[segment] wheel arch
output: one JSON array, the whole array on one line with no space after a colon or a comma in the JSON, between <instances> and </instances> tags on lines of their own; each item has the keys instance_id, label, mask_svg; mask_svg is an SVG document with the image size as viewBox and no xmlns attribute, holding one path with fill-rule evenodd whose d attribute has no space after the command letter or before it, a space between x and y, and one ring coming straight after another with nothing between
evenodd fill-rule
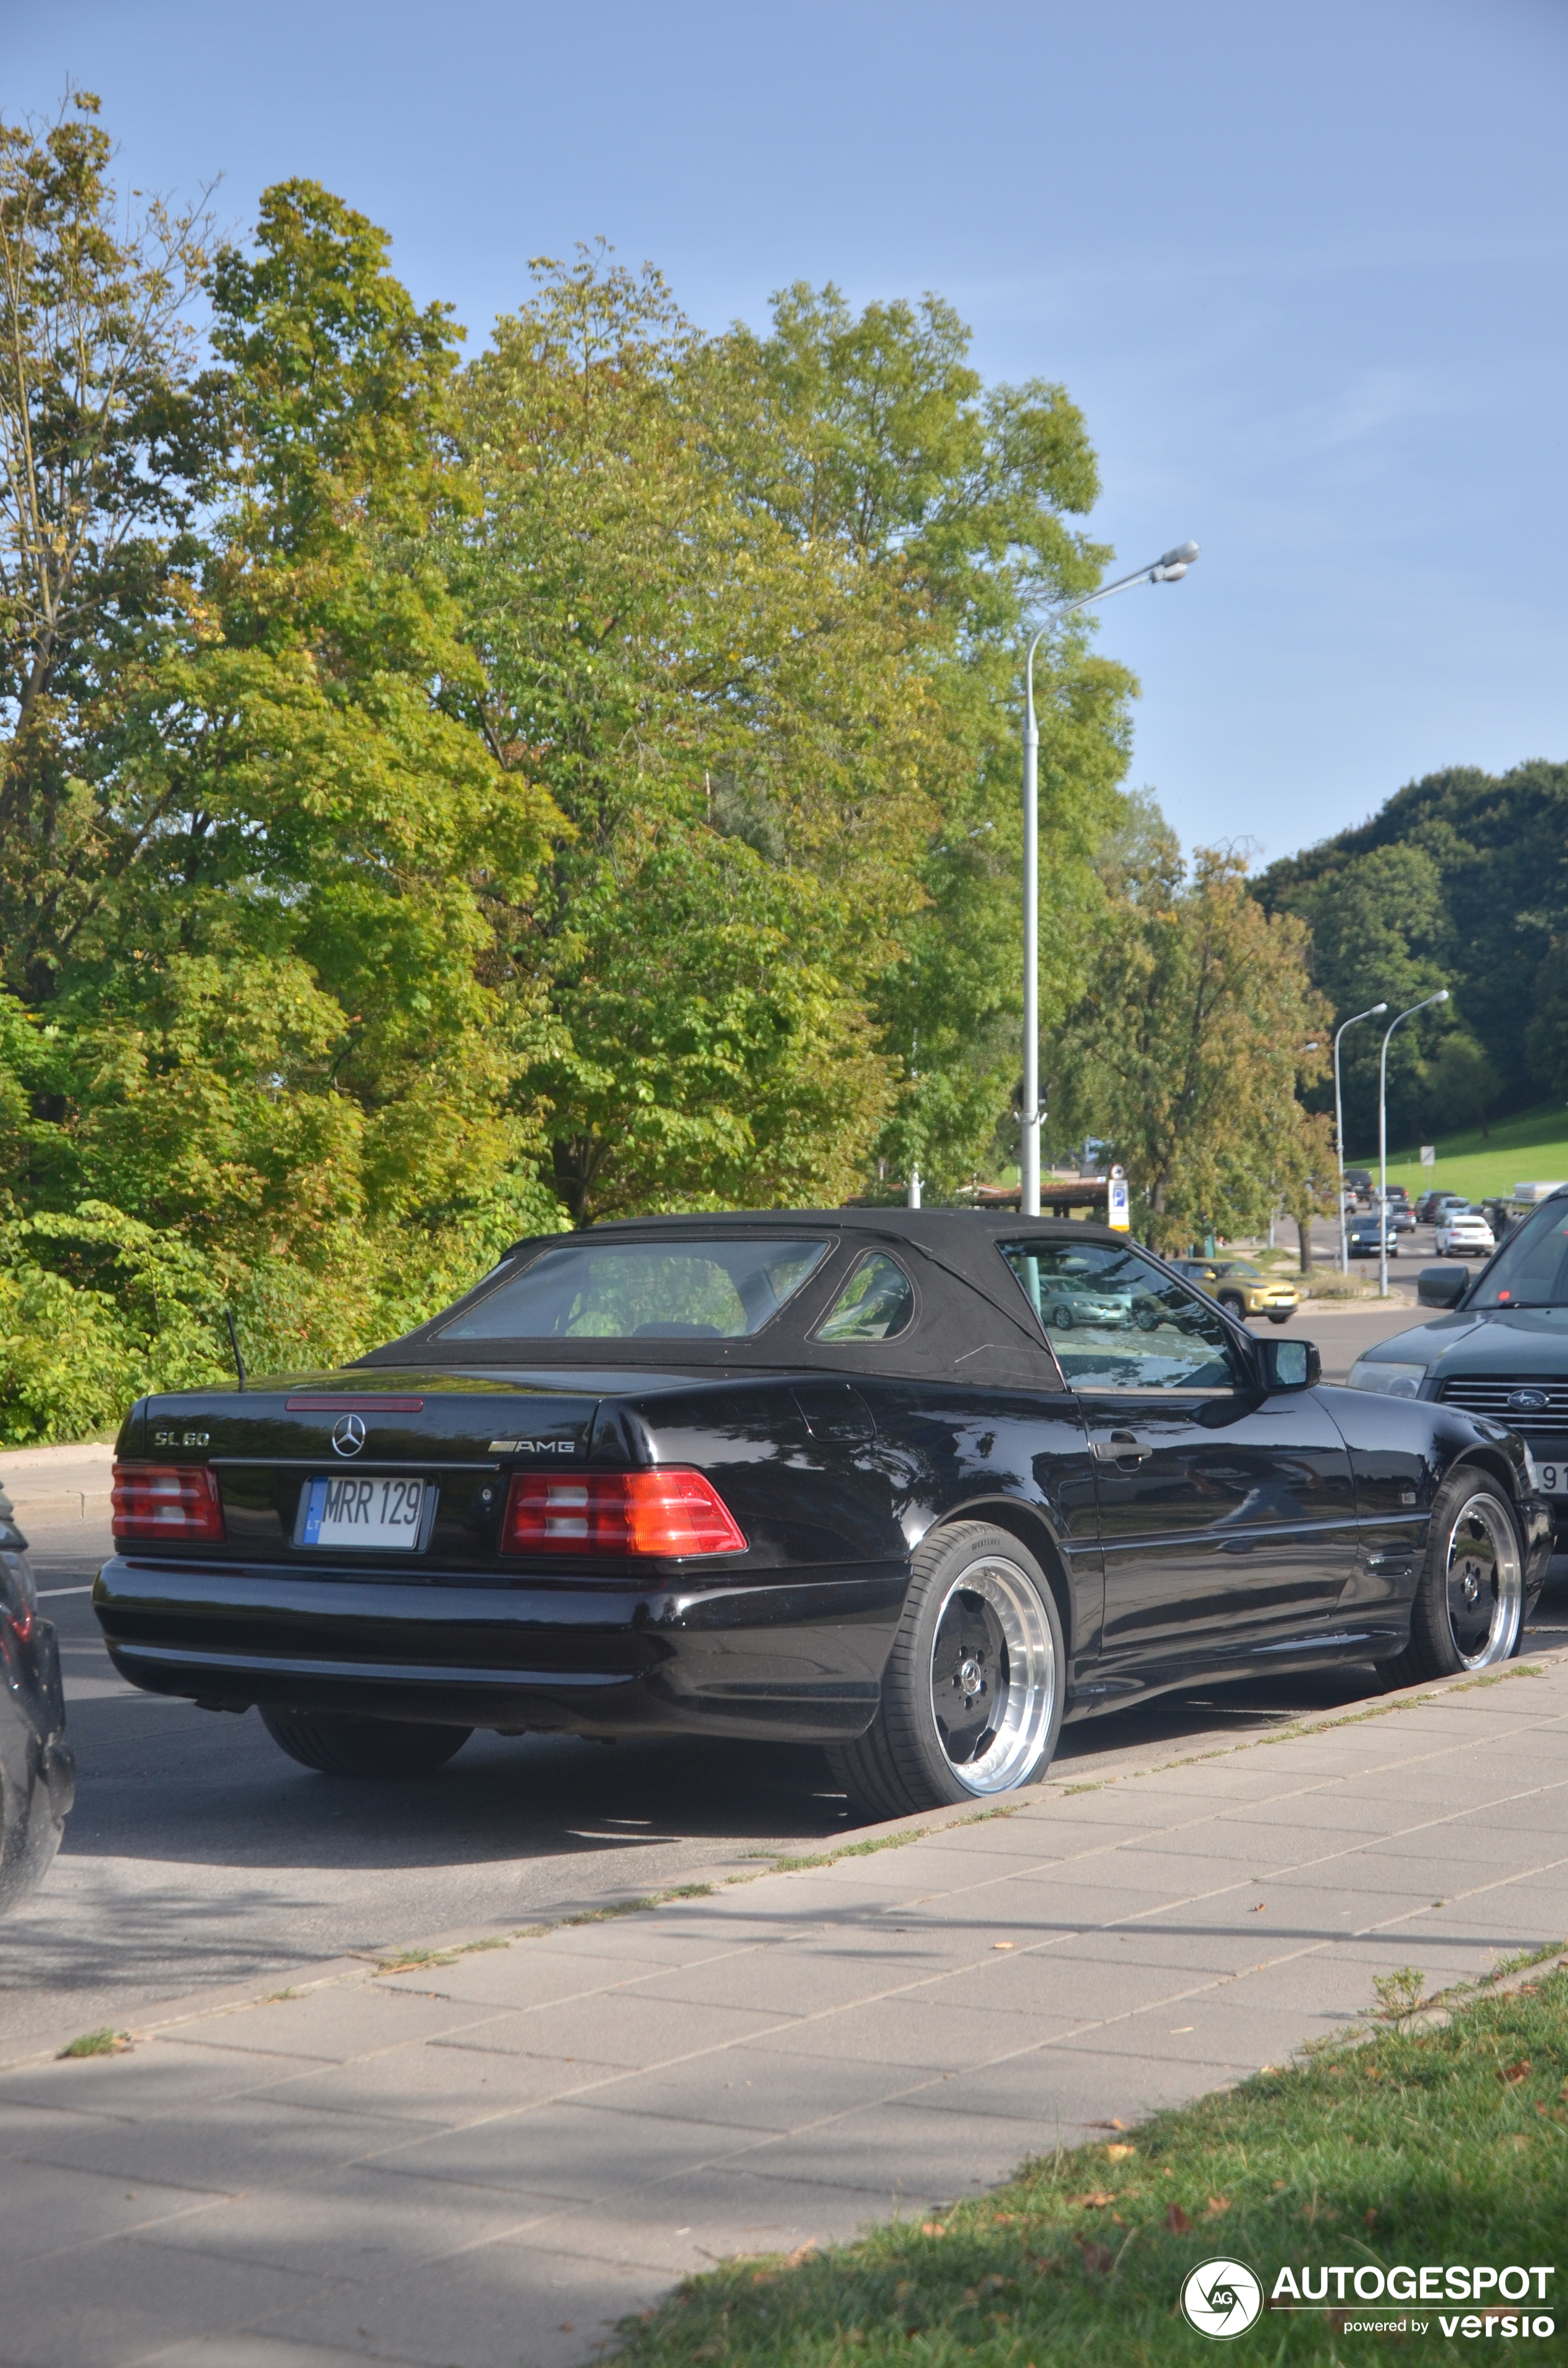
<instances>
[{"instance_id":1,"label":"wheel arch","mask_svg":"<svg viewBox=\"0 0 1568 2368\"><path fill-rule=\"evenodd\" d=\"M1518 1518L1515 1470L1505 1453L1483 1443L1467 1446L1455 1455L1441 1475L1444 1483L1472 1472L1482 1474L1496 1482L1511 1511Z\"/></svg>"},{"instance_id":2,"label":"wheel arch","mask_svg":"<svg viewBox=\"0 0 1568 2368\"><path fill-rule=\"evenodd\" d=\"M923 1535L922 1544L960 1523L983 1520L1011 1532L1040 1564L1052 1592L1062 1626L1070 1668L1075 1649L1078 1626L1066 1564L1049 1520L1037 1508L1010 1498L999 1497L971 1501L944 1512Z\"/></svg>"}]
</instances>

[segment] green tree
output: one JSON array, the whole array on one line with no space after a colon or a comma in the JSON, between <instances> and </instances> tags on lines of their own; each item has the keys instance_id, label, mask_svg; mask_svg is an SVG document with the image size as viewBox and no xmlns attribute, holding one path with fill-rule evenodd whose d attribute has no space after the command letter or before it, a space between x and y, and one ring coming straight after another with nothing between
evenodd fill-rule
<instances>
[{"instance_id":1,"label":"green tree","mask_svg":"<svg viewBox=\"0 0 1568 2368\"><path fill-rule=\"evenodd\" d=\"M1388 997L1395 1010L1441 983L1451 989L1452 1003L1401 1030L1391 1047L1391 1121L1403 1140L1465 1126L1493 1110L1517 1109L1555 1087L1557 1039L1545 1019L1568 929L1568 766L1535 759L1497 777L1469 767L1440 771L1400 789L1368 823L1269 867L1256 884L1266 905L1308 914L1319 946L1369 944L1385 959L1362 964L1358 975L1318 973L1343 1018L1385 992L1375 973L1389 968ZM1376 1040L1369 1028L1344 1040L1355 1068L1354 1121L1347 1110L1347 1133L1362 1146L1376 1136ZM1392 921L1392 937L1380 945L1376 934ZM1392 889L1392 910L1382 908L1383 889Z\"/></svg>"},{"instance_id":2,"label":"green tree","mask_svg":"<svg viewBox=\"0 0 1568 2368\"><path fill-rule=\"evenodd\" d=\"M1088 513L1099 495L1097 469L1083 417L1062 386L1042 381L984 388L969 358L969 330L937 297L851 310L836 289L796 284L776 300L770 336L736 331L732 349L757 389L768 434L751 480L773 514L805 540L835 539L864 577L898 586L905 615L919 624L903 655L931 686L945 728L926 777L937 816L915 871L920 900L898 927L896 953L870 984L870 1004L903 1071L898 1103L877 1145L884 1167L902 1178L916 1164L938 1197L1017 1151L1008 1114L1017 1097L1021 962L1020 655L1027 626L1044 604L1092 586L1111 554L1069 522ZM1099 899L1093 854L1120 811L1117 791L1129 754L1128 700L1137 688L1125 669L1090 655L1090 627L1082 621L1043 646L1037 666L1040 746L1042 1006L1059 1010L1079 992L1077 951Z\"/></svg>"},{"instance_id":3,"label":"green tree","mask_svg":"<svg viewBox=\"0 0 1568 2368\"><path fill-rule=\"evenodd\" d=\"M133 829L94 788L100 736L127 677L156 654L179 614L182 576L199 552L192 522L213 461L210 422L194 378L187 311L209 266L202 209L122 209L108 176L111 150L93 95L76 92L48 128L0 122L0 979L37 999L51 996L79 932L137 849Z\"/></svg>"},{"instance_id":4,"label":"green tree","mask_svg":"<svg viewBox=\"0 0 1568 2368\"><path fill-rule=\"evenodd\" d=\"M1328 1009L1308 976L1306 925L1291 915L1267 916L1248 891L1244 859L1231 852L1199 849L1188 878L1173 836L1151 810L1107 854L1108 904L1086 962L1087 987L1048 1046L1052 1132L1059 1142L1101 1137L1131 1178L1138 1229L1159 1249L1180 1248L1210 1226L1230 1235L1260 1230L1282 1199L1294 1212L1310 1211L1321 1181L1327 1142L1306 1122L1297 1087L1324 1071Z\"/></svg>"}]
</instances>

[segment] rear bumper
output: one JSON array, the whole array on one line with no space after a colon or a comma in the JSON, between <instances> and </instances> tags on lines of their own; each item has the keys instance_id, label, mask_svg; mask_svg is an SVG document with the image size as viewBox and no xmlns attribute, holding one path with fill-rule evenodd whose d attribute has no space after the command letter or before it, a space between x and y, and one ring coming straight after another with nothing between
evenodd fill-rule
<instances>
[{"instance_id":1,"label":"rear bumper","mask_svg":"<svg viewBox=\"0 0 1568 2368\"><path fill-rule=\"evenodd\" d=\"M403 1577L302 1576L296 1570L125 1558L104 1565L94 1603L114 1666L135 1686L222 1708L272 1707L486 1727L613 1734L660 1731L824 1742L858 1735L870 1724L909 1576L907 1562L821 1569L723 1588L637 1587L577 1578L494 1587L412 1582Z\"/></svg>"},{"instance_id":2,"label":"rear bumper","mask_svg":"<svg viewBox=\"0 0 1568 2368\"><path fill-rule=\"evenodd\" d=\"M51 1624L40 1619L26 1647L14 1648L16 1665L4 1669L4 1700L0 1700L0 1911L17 1903L40 1882L57 1851L74 1793L74 1762L63 1737L64 1717L55 1633Z\"/></svg>"}]
</instances>

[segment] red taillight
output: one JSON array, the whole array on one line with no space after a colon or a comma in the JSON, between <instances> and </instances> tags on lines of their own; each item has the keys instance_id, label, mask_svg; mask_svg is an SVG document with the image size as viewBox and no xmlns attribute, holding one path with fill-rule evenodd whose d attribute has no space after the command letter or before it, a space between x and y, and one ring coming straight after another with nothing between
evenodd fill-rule
<instances>
[{"instance_id":1,"label":"red taillight","mask_svg":"<svg viewBox=\"0 0 1568 2368\"><path fill-rule=\"evenodd\" d=\"M113 1468L112 1531L117 1543L157 1540L221 1541L225 1535L216 1474L207 1467L177 1468L123 1466L117 1463Z\"/></svg>"},{"instance_id":2,"label":"red taillight","mask_svg":"<svg viewBox=\"0 0 1568 2368\"><path fill-rule=\"evenodd\" d=\"M630 1473L518 1473L511 1482L503 1531L503 1554L566 1553L677 1556L744 1552L747 1543L722 1498L703 1474L689 1469L668 1468Z\"/></svg>"}]
</instances>

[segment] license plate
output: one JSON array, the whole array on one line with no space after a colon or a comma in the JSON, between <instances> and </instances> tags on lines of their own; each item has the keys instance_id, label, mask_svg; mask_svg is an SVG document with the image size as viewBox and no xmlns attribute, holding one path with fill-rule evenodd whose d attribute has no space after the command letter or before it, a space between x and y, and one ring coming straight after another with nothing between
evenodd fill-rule
<instances>
[{"instance_id":1,"label":"license plate","mask_svg":"<svg viewBox=\"0 0 1568 2368\"><path fill-rule=\"evenodd\" d=\"M1536 1467L1541 1490L1548 1494L1568 1494L1568 1462L1543 1462L1537 1457Z\"/></svg>"},{"instance_id":2,"label":"license plate","mask_svg":"<svg viewBox=\"0 0 1568 2368\"><path fill-rule=\"evenodd\" d=\"M303 1489L298 1543L305 1546L373 1548L378 1550L414 1551L420 1538L426 1485L421 1480L324 1474L309 1480Z\"/></svg>"}]
</instances>

